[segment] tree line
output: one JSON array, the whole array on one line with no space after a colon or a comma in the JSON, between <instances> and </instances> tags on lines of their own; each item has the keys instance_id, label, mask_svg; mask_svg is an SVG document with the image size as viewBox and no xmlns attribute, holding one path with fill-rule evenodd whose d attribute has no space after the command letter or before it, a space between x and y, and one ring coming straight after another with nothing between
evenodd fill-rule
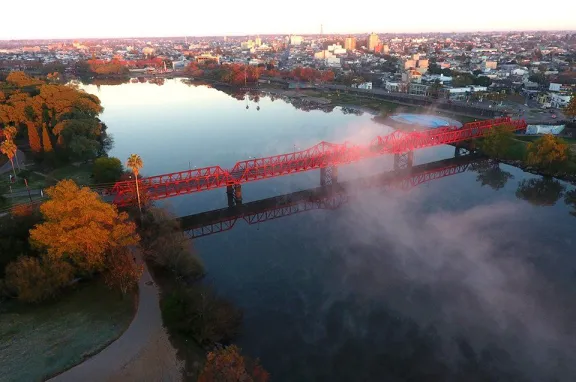
<instances>
[{"instance_id":1,"label":"tree line","mask_svg":"<svg viewBox=\"0 0 576 382\"><path fill-rule=\"evenodd\" d=\"M51 83L33 78L22 72L11 72L4 81L0 81L0 129L14 128L16 132L12 140L31 152L37 161L62 162L92 159L102 154L112 142L106 133L106 127L97 117L103 110L98 97L87 93L75 86Z\"/></svg>"}]
</instances>

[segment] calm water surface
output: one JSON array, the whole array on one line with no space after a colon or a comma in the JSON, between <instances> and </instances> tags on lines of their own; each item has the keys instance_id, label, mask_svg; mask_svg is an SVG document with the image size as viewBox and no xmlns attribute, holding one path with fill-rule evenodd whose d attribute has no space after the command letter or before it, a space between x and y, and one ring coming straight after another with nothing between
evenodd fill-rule
<instances>
[{"instance_id":1,"label":"calm water surface","mask_svg":"<svg viewBox=\"0 0 576 382\"><path fill-rule=\"evenodd\" d=\"M574 187L534 176L502 164L499 168L479 169L431 181L405 193L387 188L364 190L338 209L311 211L251 226L240 220L233 230L196 240L194 244L205 263L210 281L221 294L243 308L246 317L239 344L247 353L260 358L276 381L533 381L576 381L573 359L576 355L575 218L563 198ZM132 84L84 88L100 97L105 108L102 118L116 141L111 155L124 159L133 151L142 155L145 176L210 165L231 166L238 160L304 149L323 140L365 142L392 129L374 122L370 115L357 116L341 112L301 111L281 99L260 98L258 112L255 101L240 101L208 87L190 87L177 80L168 80L164 85ZM319 186L319 171L315 171L243 185L245 202ZM180 216L227 206L224 190L177 197L165 202ZM392 157L384 157L340 168L340 180L349 180L392 170ZM415 164L426 163L454 156L454 148L446 146L415 152Z\"/></svg>"}]
</instances>

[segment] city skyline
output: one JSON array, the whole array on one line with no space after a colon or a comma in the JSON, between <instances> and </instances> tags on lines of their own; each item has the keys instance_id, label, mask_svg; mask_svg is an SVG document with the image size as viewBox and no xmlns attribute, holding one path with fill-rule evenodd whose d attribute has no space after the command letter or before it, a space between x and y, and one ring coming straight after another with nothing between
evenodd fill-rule
<instances>
[{"instance_id":1,"label":"city skyline","mask_svg":"<svg viewBox=\"0 0 576 382\"><path fill-rule=\"evenodd\" d=\"M555 3L562 12L535 12L530 8L521 8L517 5L489 0L482 3L481 9L464 9L460 1L446 0L441 7L431 8L430 3L423 0L414 0L408 9L406 4L383 4L374 0L365 1L362 9L369 10L368 14L381 16L366 20L361 12L355 16L334 7L297 0L293 1L276 13L272 8L253 6L240 8L229 0L222 1L216 10L227 9L225 13L217 13L213 4L194 4L178 1L165 6L147 7L142 2L131 0L120 2L109 0L101 0L97 8L90 9L90 13L77 15L79 11L69 0L55 0L49 3L37 0L32 0L30 6L33 11L26 15L26 27L22 28L22 18L15 17L4 19L0 34L0 40L44 39L166 37L183 36L223 36L307 34L320 34L322 24L324 34L413 33L516 31L556 31L576 29L573 17L576 12L576 3L566 0L562 0ZM21 14L20 5L12 2L3 6L5 14ZM485 17L475 17L479 11ZM60 18L64 22L54 22Z\"/></svg>"}]
</instances>

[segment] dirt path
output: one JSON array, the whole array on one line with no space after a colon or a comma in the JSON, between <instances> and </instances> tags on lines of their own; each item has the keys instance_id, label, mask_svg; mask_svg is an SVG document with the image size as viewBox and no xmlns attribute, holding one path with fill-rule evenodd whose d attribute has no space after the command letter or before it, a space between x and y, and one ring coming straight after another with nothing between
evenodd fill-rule
<instances>
[{"instance_id":1,"label":"dirt path","mask_svg":"<svg viewBox=\"0 0 576 382\"><path fill-rule=\"evenodd\" d=\"M131 324L124 334L102 351L91 358L67 371L49 380L51 382L71 382L138 381L153 381L163 382L180 381L183 365L177 358L176 351L169 342L168 335L163 327L159 305L159 298L158 291L146 267L139 283L139 303L137 312Z\"/></svg>"}]
</instances>

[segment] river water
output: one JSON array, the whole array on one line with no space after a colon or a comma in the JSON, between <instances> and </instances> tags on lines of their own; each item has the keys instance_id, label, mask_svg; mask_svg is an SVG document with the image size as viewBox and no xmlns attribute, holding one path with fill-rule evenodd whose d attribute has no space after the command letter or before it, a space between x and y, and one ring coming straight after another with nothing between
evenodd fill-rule
<instances>
[{"instance_id":1,"label":"river water","mask_svg":"<svg viewBox=\"0 0 576 382\"><path fill-rule=\"evenodd\" d=\"M209 280L219 293L244 309L244 328L238 344L251 356L259 357L274 381L523 381L576 381L573 358L576 354L575 217L563 198L575 188L567 184L538 177L506 165L487 167L471 165L465 172L430 181L406 191L386 187L361 190L336 209L318 209L252 225L239 220L232 230L194 240L194 247L206 265ZM176 78L163 84L133 83L114 86L83 86L86 90L99 96L105 109L102 118L116 142L110 154L124 160L133 152L142 155L144 176L212 165L231 167L238 160L305 149L323 140L331 142L364 142L393 130L375 122L369 114L353 115L336 108L332 112L299 110L285 100L262 97L257 101L239 100L213 88L188 86ZM244 203L319 186L319 170L243 185ZM179 217L227 206L225 190L216 190L164 200ZM393 157L383 157L339 168L340 182L390 171L393 167ZM415 165L454 157L454 147L444 146L415 152Z\"/></svg>"}]
</instances>

